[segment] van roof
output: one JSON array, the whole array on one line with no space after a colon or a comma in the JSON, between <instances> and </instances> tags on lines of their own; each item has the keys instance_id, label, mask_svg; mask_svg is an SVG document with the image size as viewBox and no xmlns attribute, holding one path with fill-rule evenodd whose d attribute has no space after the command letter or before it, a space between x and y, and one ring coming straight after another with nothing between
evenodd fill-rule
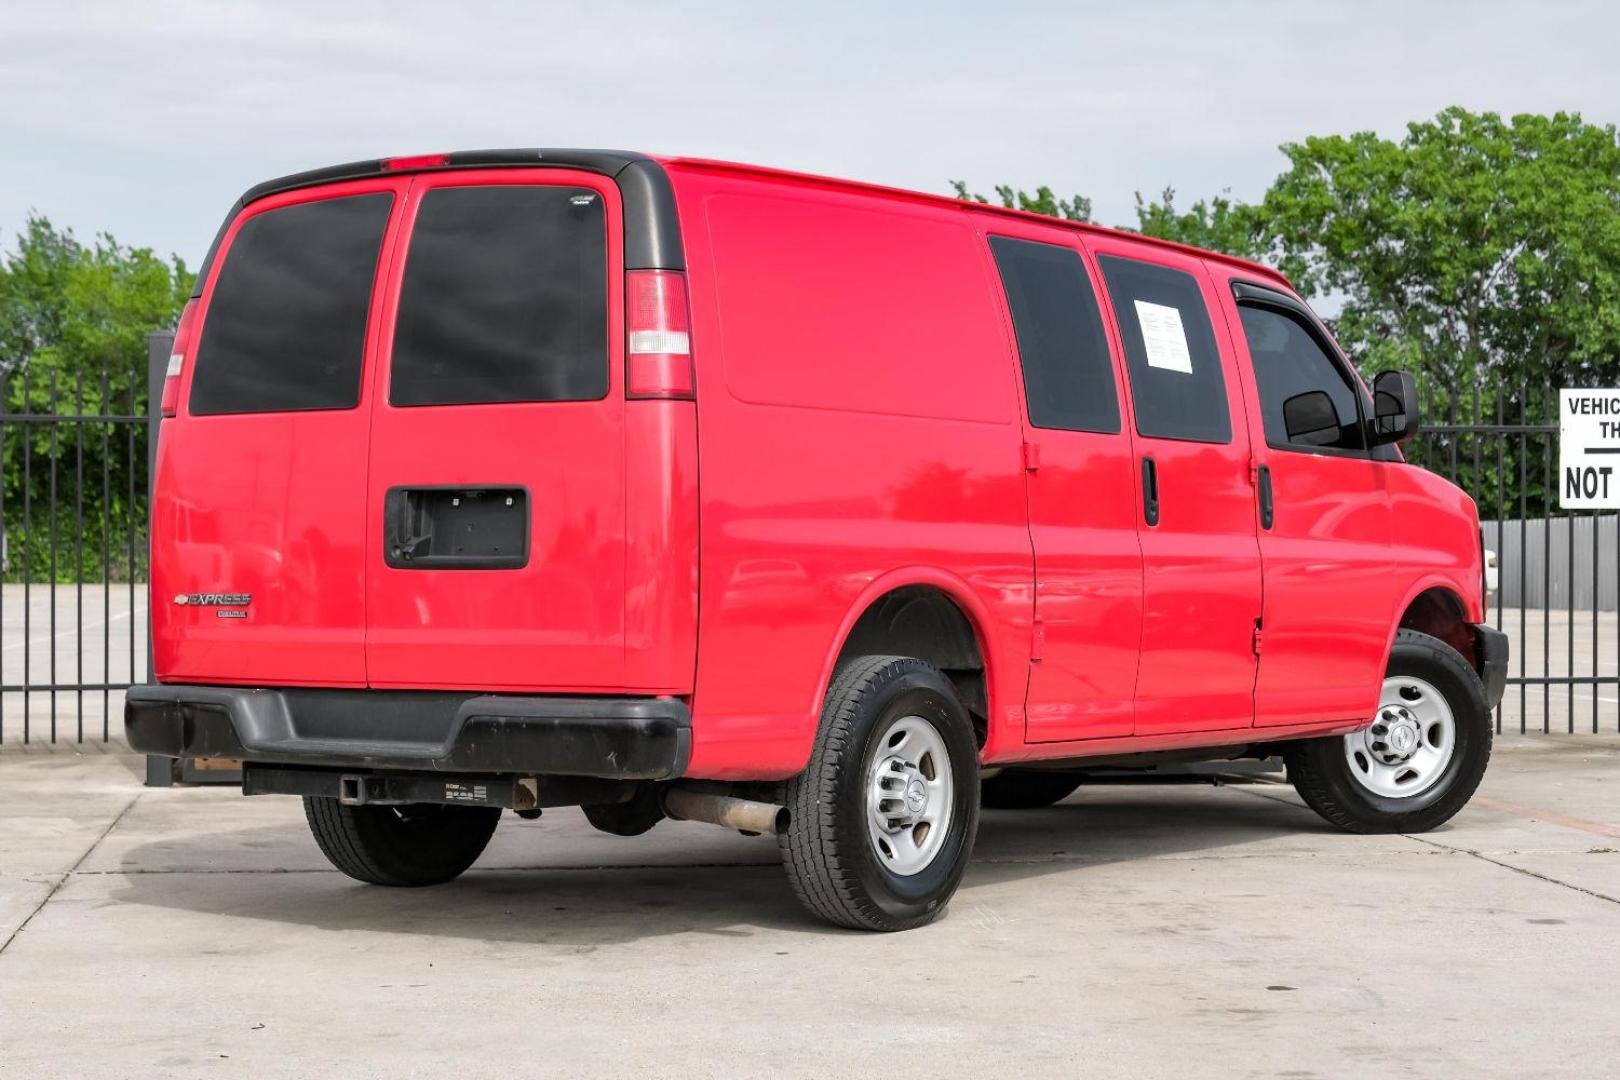
<instances>
[{"instance_id":1,"label":"van roof","mask_svg":"<svg viewBox=\"0 0 1620 1080\"><path fill-rule=\"evenodd\" d=\"M1286 277L1277 270L1249 260L1105 226L1063 220L1029 212L884 185L763 166L694 157L650 155L629 151L547 148L514 148L364 160L286 175L252 186L233 206L200 267L195 288L200 295L218 247L233 218L248 204L279 192L380 175L452 168L530 166L574 167L619 178L627 198L644 205L653 235L636 241L644 248L627 265L684 266L679 234L672 216L655 212L652 205L668 197L667 182L651 164L776 179L918 203L962 208L1089 233L1117 237L1225 263L1291 287Z\"/></svg>"},{"instance_id":2,"label":"van roof","mask_svg":"<svg viewBox=\"0 0 1620 1080\"><path fill-rule=\"evenodd\" d=\"M1031 212L880 184L770 167L705 158L654 156L654 160L667 165L782 179L930 204L970 208L991 214L1064 227L1081 232L1122 238L1221 262L1263 276L1293 289L1285 275L1274 268L1250 260L1173 241L1091 223L1082 223Z\"/></svg>"}]
</instances>

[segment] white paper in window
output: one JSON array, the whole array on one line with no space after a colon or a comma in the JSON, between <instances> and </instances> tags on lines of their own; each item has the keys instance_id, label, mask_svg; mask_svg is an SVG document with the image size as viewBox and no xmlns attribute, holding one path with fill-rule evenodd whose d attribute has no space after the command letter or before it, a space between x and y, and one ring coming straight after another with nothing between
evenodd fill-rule
<instances>
[{"instance_id":1,"label":"white paper in window","mask_svg":"<svg viewBox=\"0 0 1620 1080\"><path fill-rule=\"evenodd\" d=\"M1146 352L1147 362L1150 367L1192 374L1190 351L1179 310L1174 307L1134 300Z\"/></svg>"}]
</instances>

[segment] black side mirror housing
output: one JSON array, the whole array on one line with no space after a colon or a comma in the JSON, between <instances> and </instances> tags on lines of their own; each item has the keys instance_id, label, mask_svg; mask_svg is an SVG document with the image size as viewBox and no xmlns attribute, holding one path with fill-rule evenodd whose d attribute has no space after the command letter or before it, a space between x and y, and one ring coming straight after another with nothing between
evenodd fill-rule
<instances>
[{"instance_id":1,"label":"black side mirror housing","mask_svg":"<svg viewBox=\"0 0 1620 1080\"><path fill-rule=\"evenodd\" d=\"M1421 428L1421 416L1415 382L1410 372L1396 370L1383 372L1375 377L1373 384L1374 414L1370 441L1374 446L1401 442L1418 433Z\"/></svg>"},{"instance_id":2,"label":"black side mirror housing","mask_svg":"<svg viewBox=\"0 0 1620 1080\"><path fill-rule=\"evenodd\" d=\"M1325 390L1311 390L1290 397L1283 402L1284 425L1289 442L1304 446L1323 446L1332 444L1342 435L1338 416L1331 397Z\"/></svg>"}]
</instances>

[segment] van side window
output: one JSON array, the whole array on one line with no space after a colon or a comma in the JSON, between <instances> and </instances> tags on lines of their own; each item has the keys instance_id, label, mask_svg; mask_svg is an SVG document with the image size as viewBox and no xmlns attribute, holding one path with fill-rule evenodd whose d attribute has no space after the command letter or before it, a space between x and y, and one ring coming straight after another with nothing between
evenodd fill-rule
<instances>
[{"instance_id":1,"label":"van side window","mask_svg":"<svg viewBox=\"0 0 1620 1080\"><path fill-rule=\"evenodd\" d=\"M1358 403L1358 393L1349 376L1296 317L1272 309L1244 304L1239 310L1254 369L1267 442L1271 447L1309 450L1328 449L1362 452L1366 445Z\"/></svg>"},{"instance_id":2,"label":"van side window","mask_svg":"<svg viewBox=\"0 0 1620 1080\"><path fill-rule=\"evenodd\" d=\"M1222 444L1231 442L1232 430L1221 360L1205 301L1196 279L1184 271L1115 256L1098 257L1123 342L1138 432L1143 436Z\"/></svg>"},{"instance_id":3,"label":"van side window","mask_svg":"<svg viewBox=\"0 0 1620 1080\"><path fill-rule=\"evenodd\" d=\"M200 415L345 409L358 405L369 308L380 249L393 198L388 192L299 203L258 213L243 222L231 242L206 311L190 394L189 412Z\"/></svg>"},{"instance_id":4,"label":"van side window","mask_svg":"<svg viewBox=\"0 0 1620 1080\"><path fill-rule=\"evenodd\" d=\"M1118 402L1108 344L1096 298L1078 251L1065 247L993 235L989 241L1007 297L1022 367L1030 421L1034 427L1115 434L1121 430Z\"/></svg>"},{"instance_id":5,"label":"van side window","mask_svg":"<svg viewBox=\"0 0 1620 1080\"><path fill-rule=\"evenodd\" d=\"M597 400L608 393L608 359L606 219L601 194L585 188L542 185L435 188L426 193L417 214L402 283L393 349L389 399L394 406Z\"/></svg>"}]
</instances>

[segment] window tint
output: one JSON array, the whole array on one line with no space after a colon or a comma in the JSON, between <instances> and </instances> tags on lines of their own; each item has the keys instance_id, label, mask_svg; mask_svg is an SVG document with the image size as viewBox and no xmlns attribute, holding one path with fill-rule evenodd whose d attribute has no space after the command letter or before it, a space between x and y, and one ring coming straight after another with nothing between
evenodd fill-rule
<instances>
[{"instance_id":1,"label":"window tint","mask_svg":"<svg viewBox=\"0 0 1620 1080\"><path fill-rule=\"evenodd\" d=\"M1120 432L1118 403L1108 346L1096 299L1079 254L1064 247L1003 237L990 237L990 243L1007 296L1023 370L1030 420L1035 427L1110 433Z\"/></svg>"},{"instance_id":2,"label":"window tint","mask_svg":"<svg viewBox=\"0 0 1620 1080\"><path fill-rule=\"evenodd\" d=\"M1220 358L1205 302L1196 280L1187 272L1113 256L1099 258L1123 341L1138 431L1145 436L1215 443L1231 442L1231 424Z\"/></svg>"},{"instance_id":3,"label":"window tint","mask_svg":"<svg viewBox=\"0 0 1620 1080\"><path fill-rule=\"evenodd\" d=\"M585 188L525 185L439 188L427 192L417 214L403 280L393 349L390 402L402 406L530 401L590 400L605 397L608 385L606 225L601 195Z\"/></svg>"},{"instance_id":4,"label":"window tint","mask_svg":"<svg viewBox=\"0 0 1620 1080\"><path fill-rule=\"evenodd\" d=\"M1267 442L1274 447L1328 448L1360 451L1366 447L1357 404L1358 392L1344 371L1296 318L1270 309L1246 305L1239 309L1254 368ZM1304 395L1325 393L1333 408L1330 415L1324 407L1313 411ZM1295 435L1289 436L1288 416L1295 417Z\"/></svg>"},{"instance_id":5,"label":"window tint","mask_svg":"<svg viewBox=\"0 0 1620 1080\"><path fill-rule=\"evenodd\" d=\"M197 415L352 408L358 404L367 317L378 257L393 196L381 193L297 204L256 214L243 224L232 241L206 313L191 390L190 411Z\"/></svg>"}]
</instances>

